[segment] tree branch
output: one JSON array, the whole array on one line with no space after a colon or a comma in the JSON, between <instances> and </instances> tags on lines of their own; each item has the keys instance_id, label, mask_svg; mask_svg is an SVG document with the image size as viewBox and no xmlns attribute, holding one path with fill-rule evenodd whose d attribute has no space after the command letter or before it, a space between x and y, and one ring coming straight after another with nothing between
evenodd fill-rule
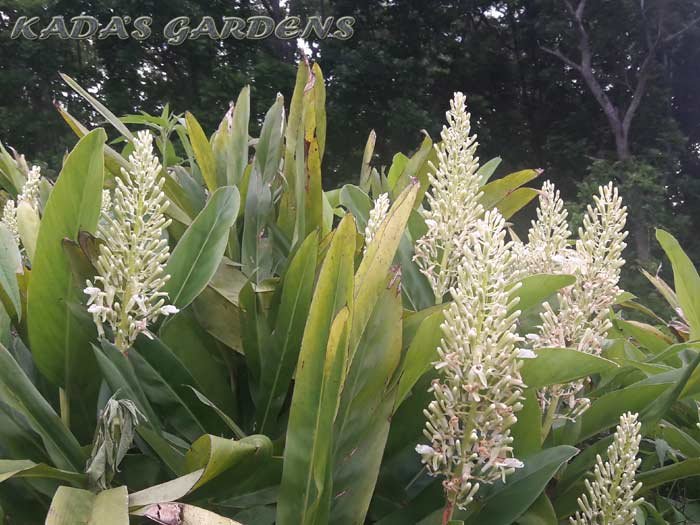
<instances>
[{"instance_id":1,"label":"tree branch","mask_svg":"<svg viewBox=\"0 0 700 525\"><path fill-rule=\"evenodd\" d=\"M552 49L544 46L540 46L541 50L554 56L558 58L563 62L574 69L580 72L582 67L577 63L563 54L560 50L556 49Z\"/></svg>"}]
</instances>

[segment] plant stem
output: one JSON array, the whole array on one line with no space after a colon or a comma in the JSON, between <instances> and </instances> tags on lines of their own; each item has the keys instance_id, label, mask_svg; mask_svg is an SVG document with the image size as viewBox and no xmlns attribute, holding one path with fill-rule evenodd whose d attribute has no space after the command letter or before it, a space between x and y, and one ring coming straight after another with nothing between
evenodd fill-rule
<instances>
[{"instance_id":1,"label":"plant stem","mask_svg":"<svg viewBox=\"0 0 700 525\"><path fill-rule=\"evenodd\" d=\"M59 399L60 413L61 419L64 424L66 428L70 428L70 406L69 395L67 389L59 388Z\"/></svg>"},{"instance_id":2,"label":"plant stem","mask_svg":"<svg viewBox=\"0 0 700 525\"><path fill-rule=\"evenodd\" d=\"M541 441L543 444L550 431L555 418L560 398L559 394L553 394L550 404L548 408L542 425L541 434Z\"/></svg>"},{"instance_id":3,"label":"plant stem","mask_svg":"<svg viewBox=\"0 0 700 525\"><path fill-rule=\"evenodd\" d=\"M443 512L442 521L442 525L447 525L452 519L454 511L454 503L448 496L445 508Z\"/></svg>"}]
</instances>

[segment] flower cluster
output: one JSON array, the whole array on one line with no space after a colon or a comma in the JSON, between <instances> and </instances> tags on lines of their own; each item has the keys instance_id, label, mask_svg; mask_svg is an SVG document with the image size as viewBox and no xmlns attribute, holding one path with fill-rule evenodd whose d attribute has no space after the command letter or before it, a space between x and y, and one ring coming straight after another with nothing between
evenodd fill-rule
<instances>
[{"instance_id":1,"label":"flower cluster","mask_svg":"<svg viewBox=\"0 0 700 525\"><path fill-rule=\"evenodd\" d=\"M607 448L607 461L604 461L598 454L593 474L593 481L585 480L588 495L584 494L578 500L580 510L570 519L571 525L632 525L635 521L635 512L642 499L634 499L642 484L635 481L635 474L642 460L636 458L641 440L640 430L641 425L637 420L637 414L628 413L622 415L611 445Z\"/></svg>"},{"instance_id":2,"label":"flower cluster","mask_svg":"<svg viewBox=\"0 0 700 525\"><path fill-rule=\"evenodd\" d=\"M387 193L383 193L377 198L371 211L370 212L366 228L364 233L365 241L365 250L373 240L381 224L388 212L390 205L389 197Z\"/></svg>"},{"instance_id":3,"label":"flower cluster","mask_svg":"<svg viewBox=\"0 0 700 525\"><path fill-rule=\"evenodd\" d=\"M537 211L537 219L532 221L528 234L528 244L518 242L514 244L514 250L517 255L517 270L522 276L540 273L564 273L566 260L569 250L568 245L571 234L567 221L568 213L558 191L550 181L545 181L539 193L539 205Z\"/></svg>"},{"instance_id":4,"label":"flower cluster","mask_svg":"<svg viewBox=\"0 0 700 525\"><path fill-rule=\"evenodd\" d=\"M429 179L432 189L426 196L430 208L421 210L429 231L417 241L415 259L420 269L429 280L437 301L441 302L446 292L455 284L462 253L477 220L485 212L479 201L481 180L478 174L478 159L475 155L477 147L476 135L471 135L470 114L466 111L465 96L458 91L451 102L451 109L447 113L448 126L443 127L441 134L442 142L436 146L438 162L437 167L431 164Z\"/></svg>"},{"instance_id":5,"label":"flower cluster","mask_svg":"<svg viewBox=\"0 0 700 525\"><path fill-rule=\"evenodd\" d=\"M431 386L434 397L425 412L427 420L424 433L431 445L419 445L415 448L432 475L442 474L445 478L443 484L449 502L463 508L472 500L481 483L490 483L503 478L523 464L512 456L510 428L516 421L515 413L522 408L520 401L524 385L521 380L517 328L518 311L513 311L517 299L510 299L513 288L512 276L508 269L513 255L510 244L505 242L505 221L498 211L492 210L485 213L483 218L476 221L466 246L460 248L463 257L456 276L456 286L451 289L453 301L445 313L445 321L442 326L444 336L438 351L439 360L434 364L440 375Z\"/></svg>"},{"instance_id":6,"label":"flower cluster","mask_svg":"<svg viewBox=\"0 0 700 525\"><path fill-rule=\"evenodd\" d=\"M26 181L17 199L17 203L11 199L7 200L3 210L2 218L2 222L12 234L19 247L20 243L20 236L17 219L17 211L19 206L30 206L37 214L39 210L39 193L41 177L41 170L39 166L34 166L28 171Z\"/></svg>"},{"instance_id":7,"label":"flower cluster","mask_svg":"<svg viewBox=\"0 0 700 525\"><path fill-rule=\"evenodd\" d=\"M167 240L163 238L164 231L171 222L163 215L169 203L162 190L164 179L158 176L162 168L153 153L151 133L140 131L134 142L134 151L129 158L131 171L122 170L122 178L115 179L117 184L110 212L103 210L99 233L104 242L100 246L100 252L95 265L98 273L93 282L89 281L84 291L89 296L88 305L101 337L105 335L104 328L105 323L111 328L115 345L125 353L140 333L149 334L147 327L161 315L169 315L178 311L175 306L166 304L167 294L161 290L170 276L164 274L165 264L169 256Z\"/></svg>"},{"instance_id":8,"label":"flower cluster","mask_svg":"<svg viewBox=\"0 0 700 525\"><path fill-rule=\"evenodd\" d=\"M627 235L625 228L627 213L616 188L611 183L600 189L593 206L589 205L574 249L566 248L561 234L548 236L552 245L550 252L559 268L558 272L574 274L576 283L560 291L557 296L557 310L549 302L544 304L539 334L530 334L534 348L553 347L565 347L596 355L601 353L606 333L611 327L608 312L620 292L618 285L621 268L624 264L621 254L626 245L624 241ZM540 401L543 409L558 418L575 418L588 407L590 401L578 395L586 383L582 380L566 385L557 385L540 392ZM558 226L541 228L533 226L533 230L566 232L563 222L563 211L543 213L543 217L558 215ZM548 271L557 270L550 265Z\"/></svg>"}]
</instances>

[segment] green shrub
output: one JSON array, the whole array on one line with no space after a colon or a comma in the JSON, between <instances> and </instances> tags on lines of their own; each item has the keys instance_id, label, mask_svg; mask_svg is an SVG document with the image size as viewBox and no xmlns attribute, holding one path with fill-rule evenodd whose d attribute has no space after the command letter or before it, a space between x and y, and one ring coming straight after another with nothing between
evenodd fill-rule
<instances>
[{"instance_id":1,"label":"green shrub","mask_svg":"<svg viewBox=\"0 0 700 525\"><path fill-rule=\"evenodd\" d=\"M301 63L288 113L280 95L265 116L257 139L251 137L249 89L244 89L210 139L192 114L133 115L118 119L70 78L64 80L94 107L117 137L110 141L102 127L90 131L62 108L58 110L80 138L53 184L19 157L0 147L0 184L8 196L0 231L0 457L0 503L6 523L90 524L119 525L150 520L165 524L257 524L558 523L579 511L575 523L586 523L677 522L685 496L674 481L700 475L700 438L695 401L699 394L700 277L675 240L662 230L657 235L673 266L676 289L648 275L678 316L668 322L619 289L626 211L612 185L601 187L574 242L559 193L547 182L540 190L524 187L541 173L528 169L490 181L501 159L479 165L462 94L456 94L439 144L427 137L412 156L397 154L387 172L371 167L375 136L371 133L356 184L324 192L321 178L326 128L324 81L319 67ZM538 216L525 243L509 232L509 220L534 198L539 198ZM649 324L625 319L627 309L649 318Z\"/></svg>"}]
</instances>

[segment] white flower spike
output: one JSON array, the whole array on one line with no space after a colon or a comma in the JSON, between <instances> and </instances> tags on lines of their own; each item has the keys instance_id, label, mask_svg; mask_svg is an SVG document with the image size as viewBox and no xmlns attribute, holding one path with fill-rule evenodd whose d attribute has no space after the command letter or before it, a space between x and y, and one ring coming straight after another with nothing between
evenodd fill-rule
<instances>
[{"instance_id":1,"label":"white flower spike","mask_svg":"<svg viewBox=\"0 0 700 525\"><path fill-rule=\"evenodd\" d=\"M429 280L437 302L442 302L443 297L456 282L458 270L468 240L477 220L485 212L480 202L480 178L477 174L479 167L478 159L475 155L477 147L476 135L471 135L470 115L466 109L466 99L462 93L456 92L451 103L451 108L446 115L449 126L444 126L441 134L442 142L436 145L438 164L432 168L429 178L432 189L426 196L430 209L423 209L422 214L428 227L426 235L417 241L415 259L419 267Z\"/></svg>"},{"instance_id":2,"label":"white flower spike","mask_svg":"<svg viewBox=\"0 0 700 525\"><path fill-rule=\"evenodd\" d=\"M153 152L152 137L149 132L141 131L134 142L134 151L129 158L132 167L131 171L122 170L123 178L116 179L117 185L113 196L111 209L103 208L101 221L98 229L104 243L100 245L100 252L96 264L98 273L93 282L88 281L84 291L88 296L88 310L92 315L101 337L105 335L105 324L111 328L115 345L125 353L141 332L149 336L148 325L162 315L172 315L178 311L174 305L166 304L167 294L161 290L169 278L164 272L169 253L168 242L162 237L170 222L163 214L169 203L162 190L164 179L159 176L162 167Z\"/></svg>"},{"instance_id":3,"label":"white flower spike","mask_svg":"<svg viewBox=\"0 0 700 525\"><path fill-rule=\"evenodd\" d=\"M635 474L642 461L637 456L641 439L640 431L641 425L637 420L637 414L629 413L622 415L611 445L607 448L607 462L598 455L592 481L585 480L587 492L578 499L580 509L570 520L571 525L633 525L635 521L635 511L644 498L634 499L642 484L635 481Z\"/></svg>"},{"instance_id":4,"label":"white flower spike","mask_svg":"<svg viewBox=\"0 0 700 525\"><path fill-rule=\"evenodd\" d=\"M424 434L431 446L419 444L416 449L431 474L445 476L443 483L449 504L464 508L473 498L482 483L493 483L523 466L512 454L510 428L516 421L515 413L522 408L520 401L524 384L521 380L517 328L518 311L510 312L518 299L510 299L513 288L512 275L509 270L512 256L510 244L505 242L505 219L493 209L476 223L457 275L457 285L450 290L454 301L445 312L445 321L442 326L444 337L438 350L439 361L434 364L440 372L439 379L434 380L431 389L435 397L425 412L427 420Z\"/></svg>"}]
</instances>

